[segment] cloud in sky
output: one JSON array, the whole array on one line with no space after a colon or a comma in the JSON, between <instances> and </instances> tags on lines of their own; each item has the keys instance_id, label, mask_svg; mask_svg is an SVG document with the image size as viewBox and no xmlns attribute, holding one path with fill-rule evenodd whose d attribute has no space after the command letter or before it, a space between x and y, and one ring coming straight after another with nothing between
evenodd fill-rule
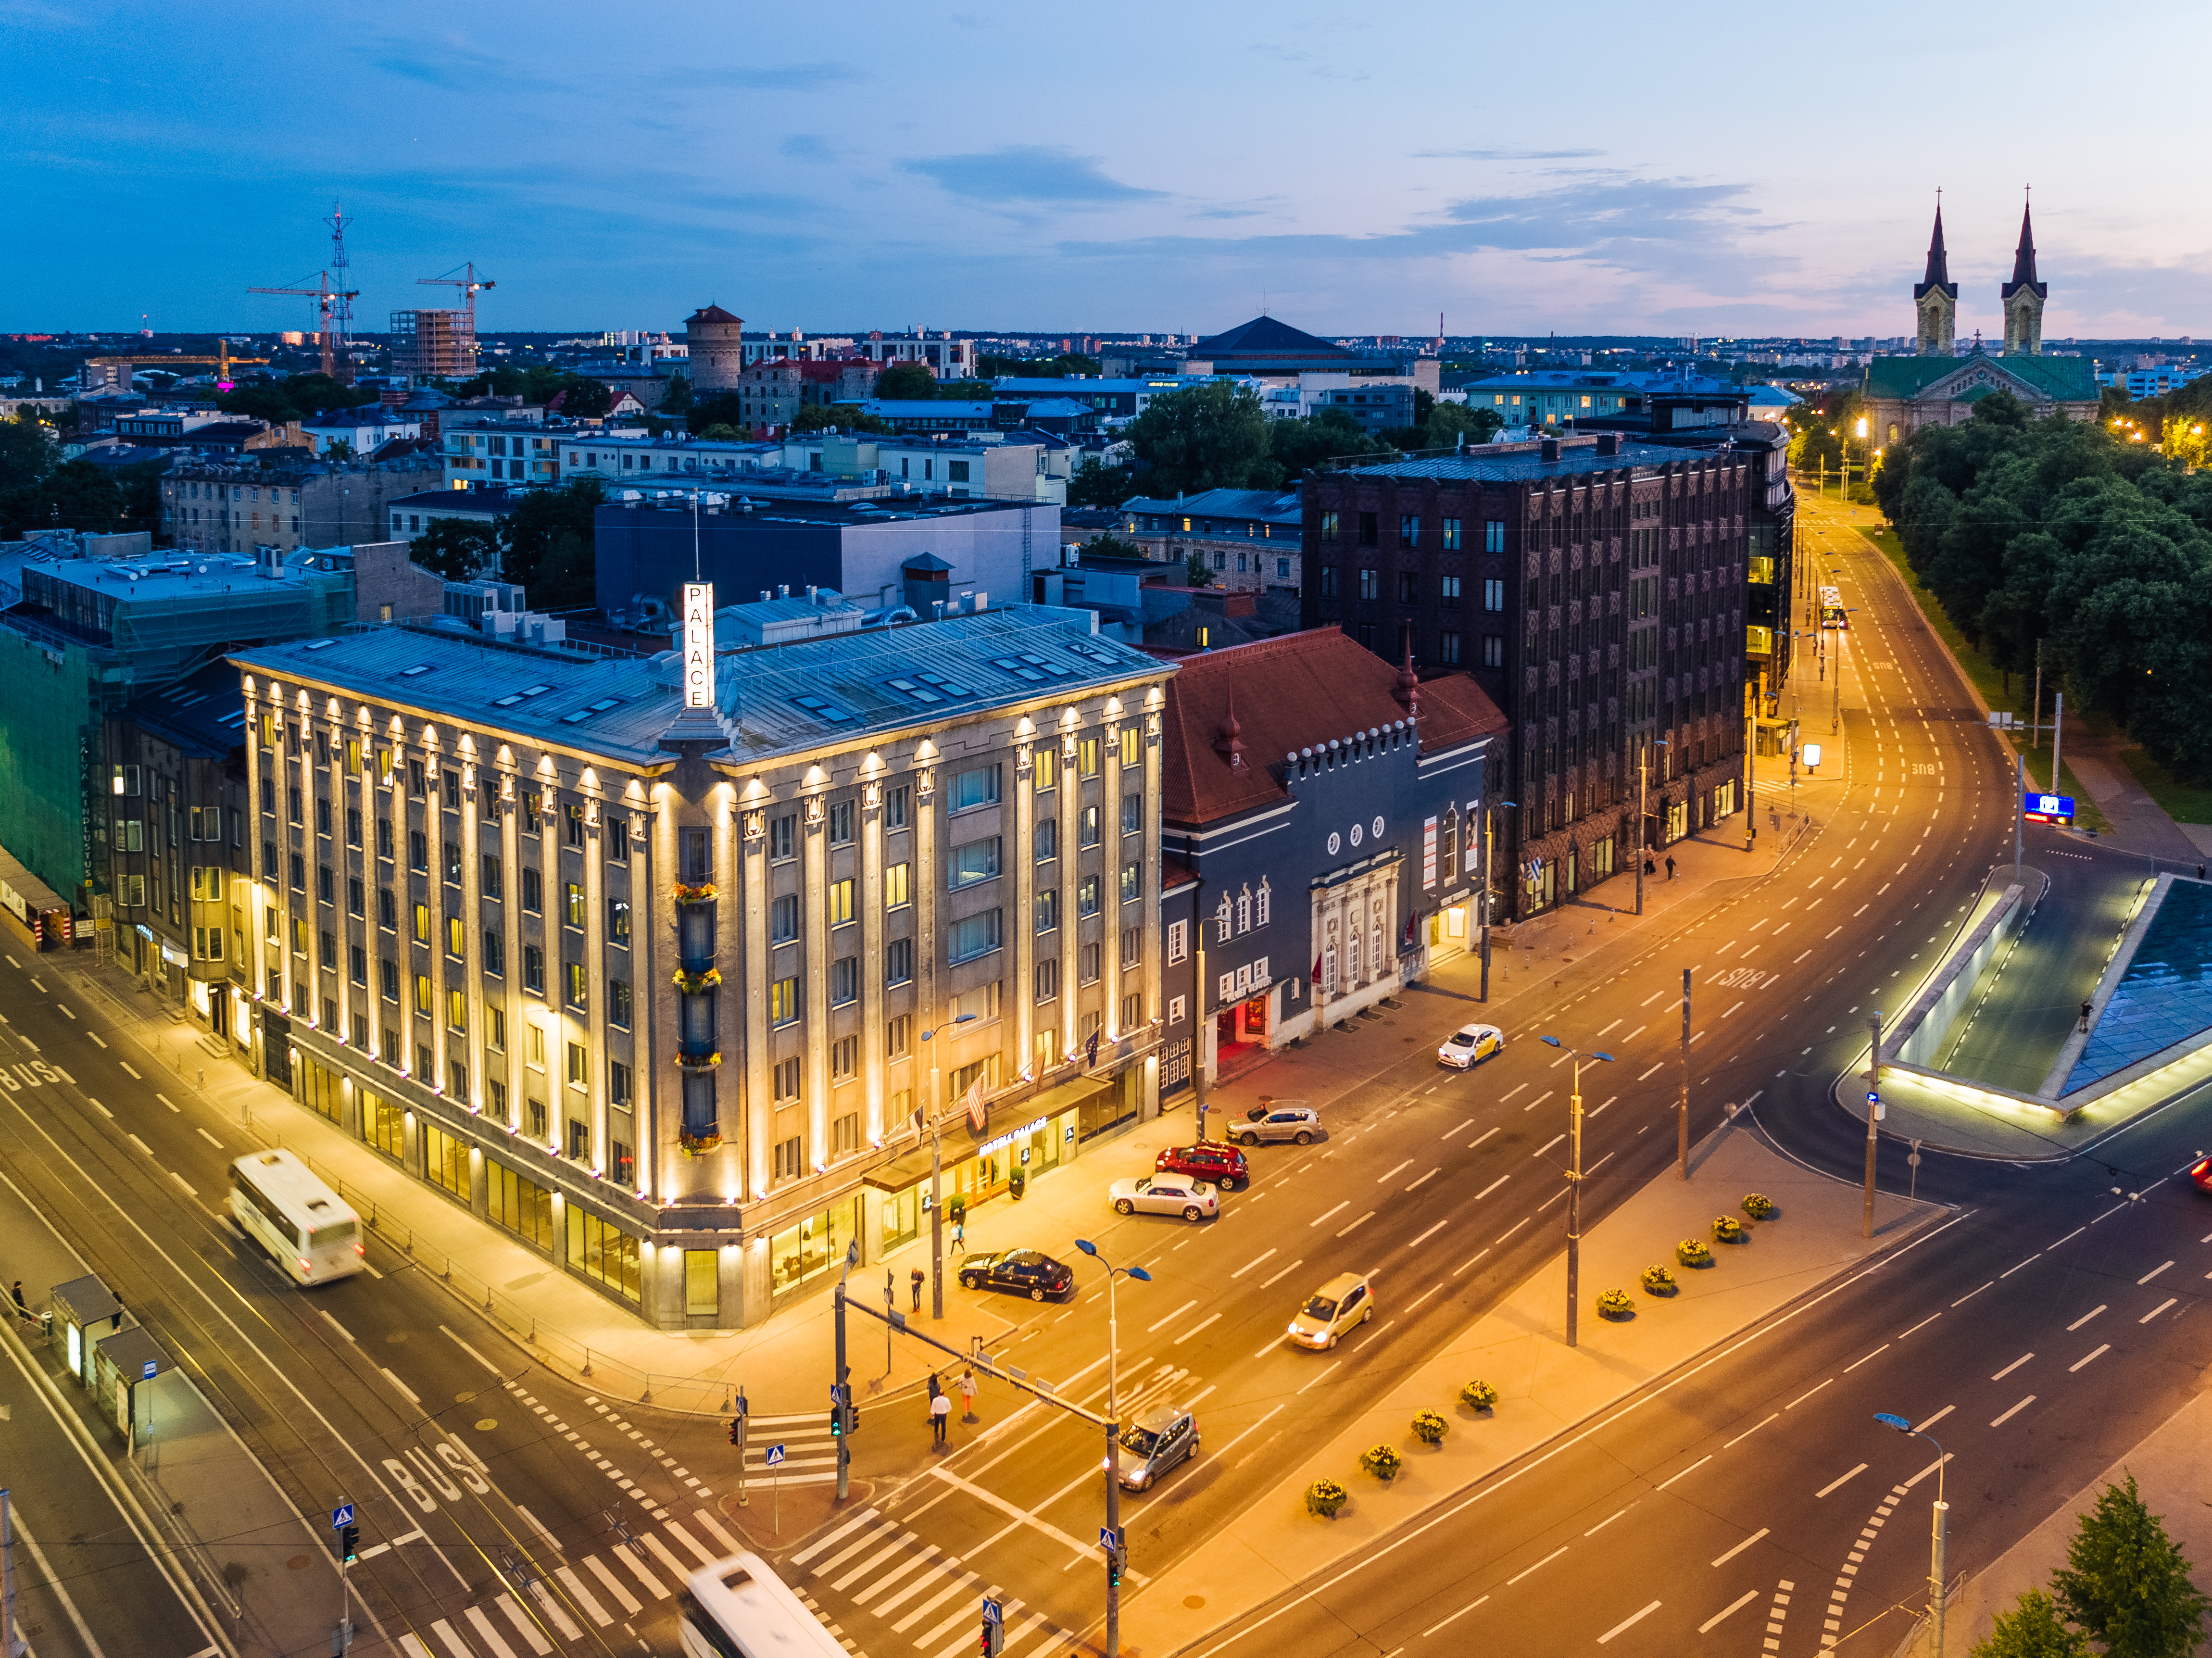
<instances>
[{"instance_id":1,"label":"cloud in sky","mask_svg":"<svg viewBox=\"0 0 2212 1658\"><path fill-rule=\"evenodd\" d=\"M1416 159L1466 160L1485 161L1520 161L1574 160L1600 157L1606 152L1595 149L1572 149L1545 150L1516 149L1427 149L1413 152Z\"/></svg>"},{"instance_id":2,"label":"cloud in sky","mask_svg":"<svg viewBox=\"0 0 2212 1658\"><path fill-rule=\"evenodd\" d=\"M928 178L950 193L981 203L1099 206L1160 199L1165 192L1125 185L1106 174L1097 158L1079 155L1060 146L1007 145L984 152L915 159L900 163L900 170Z\"/></svg>"}]
</instances>

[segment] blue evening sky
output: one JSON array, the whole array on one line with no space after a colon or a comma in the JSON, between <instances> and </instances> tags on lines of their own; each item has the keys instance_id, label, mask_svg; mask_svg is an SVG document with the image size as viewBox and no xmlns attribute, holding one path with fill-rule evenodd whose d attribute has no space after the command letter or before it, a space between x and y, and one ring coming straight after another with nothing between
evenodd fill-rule
<instances>
[{"instance_id":1,"label":"blue evening sky","mask_svg":"<svg viewBox=\"0 0 2212 1658\"><path fill-rule=\"evenodd\" d=\"M2187 85L2212 42L2204 4L1970 0L1945 6L1444 3L914 4L302 3L0 0L5 57L0 330L309 326L307 301L245 295L248 284L289 284L326 262L321 217L344 204L363 325L452 292L415 285L471 258L499 283L480 303L484 329L676 328L696 305L714 300L758 327L1216 331L1263 310L1320 332L1471 332L1906 334L1939 184L1965 333L1996 332L2025 183L2033 181L2049 339L2206 330L2207 228Z\"/></svg>"}]
</instances>

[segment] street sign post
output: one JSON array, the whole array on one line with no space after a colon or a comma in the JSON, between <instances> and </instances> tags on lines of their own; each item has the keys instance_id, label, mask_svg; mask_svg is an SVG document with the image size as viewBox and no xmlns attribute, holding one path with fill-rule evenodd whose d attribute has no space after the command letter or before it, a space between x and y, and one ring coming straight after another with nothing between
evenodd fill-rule
<instances>
[{"instance_id":1,"label":"street sign post","mask_svg":"<svg viewBox=\"0 0 2212 1658\"><path fill-rule=\"evenodd\" d=\"M772 1527L780 1536L780 1473L777 1473L786 1458L786 1448L782 1443L766 1447L764 1453L764 1463L772 1472Z\"/></svg>"},{"instance_id":2,"label":"street sign post","mask_svg":"<svg viewBox=\"0 0 2212 1658\"><path fill-rule=\"evenodd\" d=\"M332 1633L331 1649L335 1658L342 1658L352 1638L348 1596L347 1568L354 1550L353 1545L358 1534L355 1529L356 1507L350 1501L342 1500L331 1510L331 1526L338 1537L340 1588L339 1618Z\"/></svg>"},{"instance_id":3,"label":"street sign post","mask_svg":"<svg viewBox=\"0 0 2212 1658\"><path fill-rule=\"evenodd\" d=\"M2057 824L2063 827L2071 827L2075 815L2075 802L2074 797L2046 793L2028 793L2024 799L2023 817L2027 821Z\"/></svg>"},{"instance_id":4,"label":"street sign post","mask_svg":"<svg viewBox=\"0 0 2212 1658\"><path fill-rule=\"evenodd\" d=\"M1000 1601L986 1597L982 1601L982 1616L980 1649L981 1658L998 1658L1004 1643L1003 1611Z\"/></svg>"}]
</instances>

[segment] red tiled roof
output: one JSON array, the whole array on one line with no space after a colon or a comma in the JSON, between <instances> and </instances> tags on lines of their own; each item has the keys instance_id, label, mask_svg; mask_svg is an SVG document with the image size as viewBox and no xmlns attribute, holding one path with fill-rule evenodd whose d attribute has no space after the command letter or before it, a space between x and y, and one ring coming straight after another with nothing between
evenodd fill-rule
<instances>
[{"instance_id":1,"label":"red tiled roof","mask_svg":"<svg viewBox=\"0 0 2212 1658\"><path fill-rule=\"evenodd\" d=\"M742 320L715 304L710 304L696 311L687 322L737 323Z\"/></svg>"},{"instance_id":2,"label":"red tiled roof","mask_svg":"<svg viewBox=\"0 0 2212 1658\"><path fill-rule=\"evenodd\" d=\"M1179 859L1164 853L1160 859L1159 873L1159 890L1164 895L1186 885L1195 884L1199 878L1198 872Z\"/></svg>"},{"instance_id":3,"label":"red tiled roof","mask_svg":"<svg viewBox=\"0 0 2212 1658\"><path fill-rule=\"evenodd\" d=\"M1178 823L1206 823L1279 799L1287 793L1278 774L1286 753L1404 719L1407 711L1397 696L1401 672L1336 629L1328 627L1181 659L1166 690L1163 767L1163 817ZM1508 728L1505 716L1469 675L1455 673L1421 682L1418 688L1419 747L1431 752ZM1243 764L1235 766L1216 746L1233 715Z\"/></svg>"}]
</instances>

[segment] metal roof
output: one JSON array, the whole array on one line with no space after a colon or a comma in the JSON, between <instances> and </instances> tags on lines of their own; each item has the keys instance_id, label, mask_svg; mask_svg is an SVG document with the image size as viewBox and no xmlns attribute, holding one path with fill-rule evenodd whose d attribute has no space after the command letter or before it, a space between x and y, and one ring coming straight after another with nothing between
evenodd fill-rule
<instances>
[{"instance_id":1,"label":"metal roof","mask_svg":"<svg viewBox=\"0 0 2212 1658\"><path fill-rule=\"evenodd\" d=\"M1513 483L1594 472L1622 471L1674 465L1685 459L1681 450L1623 440L1615 455L1599 455L1594 440L1560 442L1558 459L1545 461L1539 445L1485 446L1458 453L1345 469L1342 477L1358 477L1429 478L1442 481Z\"/></svg>"},{"instance_id":2,"label":"metal roof","mask_svg":"<svg viewBox=\"0 0 2212 1658\"><path fill-rule=\"evenodd\" d=\"M1053 695L1079 695L1137 677L1165 677L1173 669L1144 653L1095 634L1090 611L1018 604L994 611L716 654L718 712L735 757L758 761L848 741L858 735L943 726L949 720ZM651 659L594 659L554 648L500 644L477 635L434 627L398 625L237 653L230 659L243 670L410 708L636 766L665 760L659 741L681 712L674 653Z\"/></svg>"}]
</instances>

